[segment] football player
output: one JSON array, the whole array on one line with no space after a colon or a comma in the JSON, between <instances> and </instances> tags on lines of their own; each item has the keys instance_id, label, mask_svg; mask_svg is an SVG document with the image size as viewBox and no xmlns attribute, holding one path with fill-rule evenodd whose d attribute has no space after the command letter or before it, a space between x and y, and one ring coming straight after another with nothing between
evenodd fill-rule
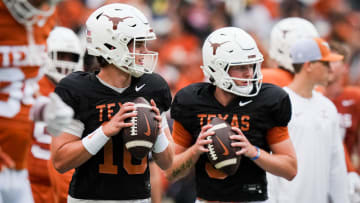
<instances>
[{"instance_id":1,"label":"football player","mask_svg":"<svg viewBox=\"0 0 360 203\"><path fill-rule=\"evenodd\" d=\"M53 202L55 198L55 203L66 203L67 199L68 187L74 170L71 170L63 174L58 173L53 167L52 164L48 164L50 157L50 148L51 136L46 130L46 124L43 122L36 122L34 130L34 141L31 147L31 151L29 155L28 166L30 183L35 203L42 203ZM51 32L47 40L47 52L50 60L46 70L46 74L39 82L41 95L47 96L53 92L54 92L55 86L61 79L72 72L83 70L83 50L79 39L72 30L64 27L55 27Z\"/></svg>"},{"instance_id":2,"label":"football player","mask_svg":"<svg viewBox=\"0 0 360 203\"><path fill-rule=\"evenodd\" d=\"M41 120L46 122L48 126L48 131L55 136L65 126L71 121L73 113L72 109L66 105L56 94L51 94L49 98L43 97L35 97L35 93L38 89L38 81L42 76L45 71L47 59L45 46L46 44L46 39L54 24L55 20L52 14L58 0L1 0L0 5L1 22L0 31L1 35L0 40L0 149L0 157L7 157L11 159L4 162L4 159L0 159L0 165L5 164L0 173L0 202L8 202L17 203L24 202L29 203L33 202L31 191L26 168L28 152L30 149L33 132L33 120L37 121Z\"/></svg>"},{"instance_id":3,"label":"football player","mask_svg":"<svg viewBox=\"0 0 360 203\"><path fill-rule=\"evenodd\" d=\"M275 202L287 202L302 203L309 202L328 203L329 201L335 203L344 203L349 202L347 184L347 174L343 147L340 132L340 125L336 108L333 103L319 92L314 91L315 85L326 85L332 70L328 63L342 60L343 56L330 51L328 44L322 38L304 38L295 42L290 49L295 75L294 79L289 86L284 88L288 93L290 97L293 114L289 123L289 133L294 145L299 162L298 166L298 174L292 182L276 177L271 177L270 185L271 193L271 200Z\"/></svg>"},{"instance_id":4,"label":"football player","mask_svg":"<svg viewBox=\"0 0 360 203\"><path fill-rule=\"evenodd\" d=\"M259 51L255 42L251 36L239 28L231 27L226 27L217 30L210 34L205 41L202 49L203 57L203 72L208 76L211 83L198 83L185 87L177 93L171 107L171 115L174 120L173 133L173 138L176 144L176 154L172 168L166 172L169 180L175 180L186 175L194 165L195 171L198 202L247 202L251 201L260 202L266 201L267 195L266 171L290 180L294 178L297 172L297 165L296 156L289 136L287 127L291 114L290 100L286 92L277 86L269 84L262 84L261 65L263 57ZM235 153L242 158L239 168L235 175L229 176L213 167L204 153L209 151L206 147L211 141L205 139L214 133L207 130L211 127L210 122L213 117L218 117L228 122L239 135L229 137L236 141L232 146L242 148Z\"/></svg>"},{"instance_id":5,"label":"football player","mask_svg":"<svg viewBox=\"0 0 360 203\"><path fill-rule=\"evenodd\" d=\"M52 139L51 152L54 166L61 174L75 167L75 171L70 184L68 202L109 202L117 202L125 200L129 202L151 202L150 195L149 162L147 156L140 160L135 159L125 147L120 132L123 128L132 126L131 122L125 122L126 119L136 115L135 106L131 101L138 97L143 97L150 101L162 128L152 149L152 157L161 169L167 169L172 164L173 154L170 131L169 131L164 112L169 109L171 101L170 89L164 79L157 74L153 73L157 60L157 53L147 49L148 43L156 38L156 37L145 16L136 8L125 4L113 3L99 8L90 15L86 23L86 44L88 53L96 57L101 67L99 72L93 73L75 72L66 77L57 85L55 92L59 94L64 101L74 109L76 121L67 127L61 135Z\"/></svg>"},{"instance_id":6,"label":"football player","mask_svg":"<svg viewBox=\"0 0 360 203\"><path fill-rule=\"evenodd\" d=\"M343 60L330 63L332 70L328 84L325 89L325 94L336 106L340 116L340 125L342 130L341 135L344 140L346 146L344 149L349 149L349 153L352 154L357 151L359 152L360 122L360 88L355 86L350 86L346 84L346 78L350 51L347 45L338 42L329 42L331 50L344 56ZM350 197L351 203L360 202L360 180L355 168L351 164L350 159L347 162ZM355 156L360 157L356 153ZM349 158L349 156L345 156L345 158ZM358 166L357 170L360 171Z\"/></svg>"},{"instance_id":7,"label":"football player","mask_svg":"<svg viewBox=\"0 0 360 203\"><path fill-rule=\"evenodd\" d=\"M272 59L275 60L279 67L275 67L262 69L263 79L263 83L270 83L275 84L281 87L287 86L292 80L294 76L294 70L291 62L290 49L291 45L298 40L303 38L312 37L320 37L316 29L313 24L305 19L297 17L291 17L283 19L276 24L272 29L270 37L270 41L269 54Z\"/></svg>"}]
</instances>

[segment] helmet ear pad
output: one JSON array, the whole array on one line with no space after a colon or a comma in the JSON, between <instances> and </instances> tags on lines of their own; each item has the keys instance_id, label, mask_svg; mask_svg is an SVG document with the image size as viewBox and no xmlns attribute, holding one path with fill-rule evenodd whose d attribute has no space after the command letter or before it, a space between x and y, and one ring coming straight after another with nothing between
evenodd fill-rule
<instances>
[{"instance_id":1,"label":"helmet ear pad","mask_svg":"<svg viewBox=\"0 0 360 203\"><path fill-rule=\"evenodd\" d=\"M45 22L48 17L52 15L55 9L56 4L60 2L62 0L48 0L43 3L47 3L47 6L42 6L47 8L47 10L44 10L35 6L27 0L3 0L4 3L15 20L21 24L26 25L32 25L36 23L40 26L44 24L41 22Z\"/></svg>"}]
</instances>

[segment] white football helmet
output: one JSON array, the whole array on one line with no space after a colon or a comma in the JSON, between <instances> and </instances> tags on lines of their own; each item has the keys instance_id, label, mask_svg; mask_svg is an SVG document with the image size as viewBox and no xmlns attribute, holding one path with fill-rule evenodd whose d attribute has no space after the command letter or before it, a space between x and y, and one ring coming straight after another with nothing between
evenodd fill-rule
<instances>
[{"instance_id":1,"label":"white football helmet","mask_svg":"<svg viewBox=\"0 0 360 203\"><path fill-rule=\"evenodd\" d=\"M69 74L75 71L83 71L83 55L84 55L79 38L72 30L64 27L55 27L50 33L49 37L47 39L47 49L48 55L50 59L46 74L57 82L58 82L63 78ZM67 56L69 58L63 58Z\"/></svg>"},{"instance_id":2,"label":"white football helmet","mask_svg":"<svg viewBox=\"0 0 360 203\"><path fill-rule=\"evenodd\" d=\"M37 5L34 5L27 0L3 0L4 3L13 17L20 23L26 25L31 25L40 21L40 20L44 20L53 13L55 8L56 4L60 2L62 0L42 0L38 1Z\"/></svg>"},{"instance_id":3,"label":"white football helmet","mask_svg":"<svg viewBox=\"0 0 360 203\"><path fill-rule=\"evenodd\" d=\"M86 23L87 32L86 35L86 44L89 55L102 56L108 63L113 64L120 69L136 77L139 77L145 73L152 73L155 68L157 62L158 54L157 52L147 50L140 52L136 51L136 42L144 42L146 47L146 41L156 39L156 36L143 13L133 6L117 3L102 6L91 14ZM137 64L135 58L135 57L139 57L143 58L143 63ZM132 52L129 51L128 45L132 41L134 46Z\"/></svg>"},{"instance_id":4,"label":"white football helmet","mask_svg":"<svg viewBox=\"0 0 360 203\"><path fill-rule=\"evenodd\" d=\"M255 41L251 36L240 28L232 27L225 27L212 32L205 41L202 50L204 64L201 68L203 69L205 75L209 77L209 79L212 83L225 91L241 96L250 97L257 95L260 89L262 82L262 75L260 70L263 59L263 55L259 51ZM231 77L228 73L230 66L247 65L250 64L254 64L253 73L253 78L243 78ZM236 85L235 80L246 82L247 86L240 86Z\"/></svg>"},{"instance_id":5,"label":"white football helmet","mask_svg":"<svg viewBox=\"0 0 360 203\"><path fill-rule=\"evenodd\" d=\"M290 51L291 45L295 42L300 39L307 38L319 37L319 34L313 24L307 20L297 17L289 17L291 18L286 18L278 22L272 29L270 39L270 47L269 51L270 57L276 60L279 65L294 74L294 69L292 65L292 61L290 55Z\"/></svg>"}]
</instances>

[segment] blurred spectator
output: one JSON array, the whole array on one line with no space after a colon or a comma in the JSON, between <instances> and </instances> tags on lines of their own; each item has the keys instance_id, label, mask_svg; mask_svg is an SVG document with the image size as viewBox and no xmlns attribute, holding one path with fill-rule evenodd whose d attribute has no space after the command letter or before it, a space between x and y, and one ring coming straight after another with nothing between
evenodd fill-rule
<instances>
[{"instance_id":1,"label":"blurred spectator","mask_svg":"<svg viewBox=\"0 0 360 203\"><path fill-rule=\"evenodd\" d=\"M173 17L172 21L172 25L171 30L162 44L163 46L159 48L159 66L157 70L167 81L173 93L185 86L192 83L202 81L203 79L203 75L202 70L198 68L201 62L201 54L199 49L200 45L199 39L195 36L189 33L184 30L180 20L181 19Z\"/></svg>"}]
</instances>

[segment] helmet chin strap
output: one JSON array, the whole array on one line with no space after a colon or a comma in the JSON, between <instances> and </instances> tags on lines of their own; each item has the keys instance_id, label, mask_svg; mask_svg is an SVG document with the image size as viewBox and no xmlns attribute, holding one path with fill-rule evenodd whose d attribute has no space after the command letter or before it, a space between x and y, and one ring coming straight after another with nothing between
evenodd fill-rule
<instances>
[{"instance_id":1,"label":"helmet chin strap","mask_svg":"<svg viewBox=\"0 0 360 203\"><path fill-rule=\"evenodd\" d=\"M246 95L250 94L253 89L253 85L254 86L251 82L249 85L243 86L239 86L237 85L232 88L232 91L237 93L234 94L238 93Z\"/></svg>"}]
</instances>

